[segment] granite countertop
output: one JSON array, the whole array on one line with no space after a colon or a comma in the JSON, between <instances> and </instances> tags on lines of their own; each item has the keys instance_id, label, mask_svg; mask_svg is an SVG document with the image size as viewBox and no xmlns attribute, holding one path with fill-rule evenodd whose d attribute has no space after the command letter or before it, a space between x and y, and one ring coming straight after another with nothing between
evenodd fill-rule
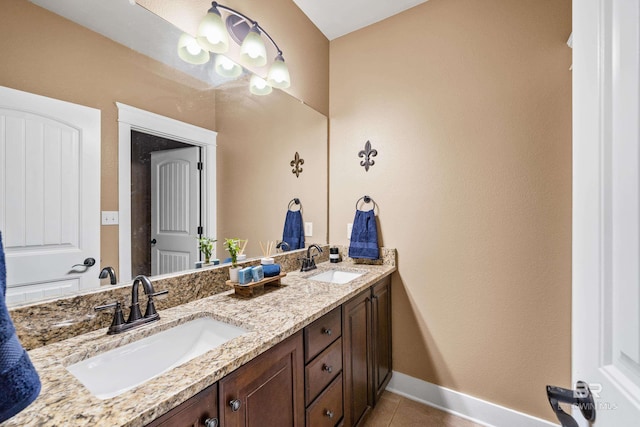
<instances>
[{"instance_id":1,"label":"granite countertop","mask_svg":"<svg viewBox=\"0 0 640 427\"><path fill-rule=\"evenodd\" d=\"M160 311L161 320L121 334L108 336L105 328L84 334L29 351L29 355L41 378L42 390L39 397L21 413L1 425L6 426L48 425L53 426L143 426L188 399L234 370L293 334L379 280L397 270L394 261L380 265L355 264L347 262L336 264L326 262L318 265L318 269L310 272L293 272L282 278L282 287L269 287L263 295L251 298L242 298L229 291ZM105 351L137 340L196 318L206 316L245 328L248 332L198 357L114 398L103 400L93 396L65 367ZM333 268L348 271L365 272L362 276L342 285L307 280L308 277ZM145 362L132 360L133 364Z\"/></svg>"}]
</instances>

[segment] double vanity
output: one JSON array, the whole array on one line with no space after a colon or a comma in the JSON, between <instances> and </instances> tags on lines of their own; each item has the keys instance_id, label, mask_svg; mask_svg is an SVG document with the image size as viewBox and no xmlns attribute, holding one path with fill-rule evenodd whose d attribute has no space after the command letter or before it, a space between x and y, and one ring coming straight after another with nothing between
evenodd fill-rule
<instances>
[{"instance_id":1,"label":"double vanity","mask_svg":"<svg viewBox=\"0 0 640 427\"><path fill-rule=\"evenodd\" d=\"M6 422L6 426L55 425L167 426L171 425L236 426L355 426L375 404L391 376L391 275L395 270L395 251L388 251L379 264L356 264L348 260L339 264L319 263L317 269L307 272L291 271L281 279L282 285L253 298L244 298L229 290L159 311L160 320L117 335L107 335L105 327L31 350L29 354L41 378L42 391L37 400L21 413Z\"/></svg>"}]
</instances>

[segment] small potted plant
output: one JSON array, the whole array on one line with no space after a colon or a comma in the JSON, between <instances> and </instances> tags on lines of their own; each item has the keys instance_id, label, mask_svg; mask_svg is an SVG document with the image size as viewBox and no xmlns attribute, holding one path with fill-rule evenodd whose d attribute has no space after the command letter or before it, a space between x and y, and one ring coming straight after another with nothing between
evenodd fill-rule
<instances>
[{"instance_id":1,"label":"small potted plant","mask_svg":"<svg viewBox=\"0 0 640 427\"><path fill-rule=\"evenodd\" d=\"M229 252L231 260L231 268L229 269L230 279L233 283L238 281L238 272L239 268L237 262L237 257L240 250L239 239L227 238L224 243L225 249Z\"/></svg>"},{"instance_id":2,"label":"small potted plant","mask_svg":"<svg viewBox=\"0 0 640 427\"><path fill-rule=\"evenodd\" d=\"M208 237L202 237L198 238L199 249L204 256L204 260L205 264L209 264L210 262L213 251L213 244L218 240Z\"/></svg>"}]
</instances>

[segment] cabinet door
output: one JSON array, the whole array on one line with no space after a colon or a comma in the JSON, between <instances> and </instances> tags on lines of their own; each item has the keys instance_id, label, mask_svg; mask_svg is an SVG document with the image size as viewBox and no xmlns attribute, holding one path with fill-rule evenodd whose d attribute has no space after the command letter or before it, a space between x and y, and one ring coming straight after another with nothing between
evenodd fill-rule
<instances>
[{"instance_id":1,"label":"cabinet door","mask_svg":"<svg viewBox=\"0 0 640 427\"><path fill-rule=\"evenodd\" d=\"M274 426L283 427L304 425L305 410L304 403L304 374L302 332L299 332L238 369L219 381L219 404L221 425L225 427L259 427Z\"/></svg>"},{"instance_id":2,"label":"cabinet door","mask_svg":"<svg viewBox=\"0 0 640 427\"><path fill-rule=\"evenodd\" d=\"M147 427L213 427L218 426L218 419L217 384L214 384L165 414L148 424Z\"/></svg>"},{"instance_id":3,"label":"cabinet door","mask_svg":"<svg viewBox=\"0 0 640 427\"><path fill-rule=\"evenodd\" d=\"M343 309L343 325L342 329L343 339L343 363L344 385L344 425L348 427L355 426L373 405L372 399L370 350L371 340L371 309L370 288L360 294L344 304Z\"/></svg>"},{"instance_id":4,"label":"cabinet door","mask_svg":"<svg viewBox=\"0 0 640 427\"><path fill-rule=\"evenodd\" d=\"M374 404L379 401L380 396L386 387L392 375L392 354L391 331L391 282L390 277L387 277L372 287L372 312L373 338L372 342L373 356L373 370Z\"/></svg>"}]
</instances>

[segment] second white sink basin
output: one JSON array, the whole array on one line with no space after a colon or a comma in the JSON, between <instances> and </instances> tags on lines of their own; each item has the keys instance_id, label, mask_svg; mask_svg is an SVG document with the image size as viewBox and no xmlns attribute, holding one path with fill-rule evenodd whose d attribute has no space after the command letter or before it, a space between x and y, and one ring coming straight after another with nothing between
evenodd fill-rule
<instances>
[{"instance_id":1,"label":"second white sink basin","mask_svg":"<svg viewBox=\"0 0 640 427\"><path fill-rule=\"evenodd\" d=\"M123 346L105 352L67 367L70 372L99 399L106 399L114 397L131 389L221 345L230 340L247 332L245 329L207 317L201 317Z\"/></svg>"},{"instance_id":2,"label":"second white sink basin","mask_svg":"<svg viewBox=\"0 0 640 427\"><path fill-rule=\"evenodd\" d=\"M324 272L311 276L307 279L330 283L339 284L345 284L357 278L365 273L360 272L356 272L337 270L329 270Z\"/></svg>"}]
</instances>

